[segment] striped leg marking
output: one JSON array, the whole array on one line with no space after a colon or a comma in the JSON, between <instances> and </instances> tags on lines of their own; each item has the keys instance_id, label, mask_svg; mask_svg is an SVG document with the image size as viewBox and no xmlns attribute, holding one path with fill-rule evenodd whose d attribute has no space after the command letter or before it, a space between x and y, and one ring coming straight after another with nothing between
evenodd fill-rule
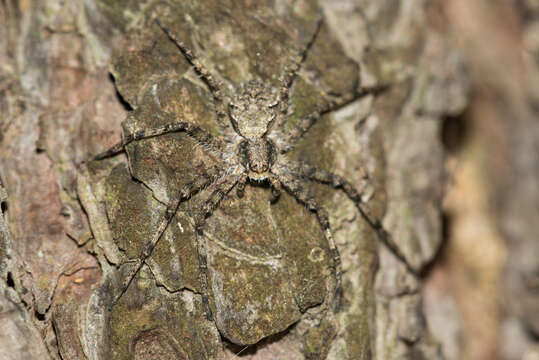
<instances>
[{"instance_id":1,"label":"striped leg marking","mask_svg":"<svg viewBox=\"0 0 539 360\"><path fill-rule=\"evenodd\" d=\"M119 300L125 292L136 275L140 270L147 259L152 253L175 214L182 200L189 198L210 182L210 178L200 177L195 183L185 186L180 192L179 197L166 207L165 215L159 224L157 229L150 241L146 245L140 255L135 264L124 280L120 288L120 292L115 296L110 306L112 308Z\"/></svg>"},{"instance_id":2,"label":"striped leg marking","mask_svg":"<svg viewBox=\"0 0 539 360\"><path fill-rule=\"evenodd\" d=\"M335 285L333 290L328 292L328 299L327 303L331 308L334 313L338 312L340 299L342 291L342 272L340 255L331 231L327 211L322 207L313 199L305 188L301 184L301 179L294 176L287 171L279 171L278 176L280 181L285 189L299 201L307 206L307 208L315 213L323 231L327 244L332 257L335 274Z\"/></svg>"},{"instance_id":3,"label":"striped leg marking","mask_svg":"<svg viewBox=\"0 0 539 360\"><path fill-rule=\"evenodd\" d=\"M224 99L222 92L221 86L212 74L203 64L197 56L181 41L166 27L157 19L154 19L156 23L172 42L174 42L184 56L194 68L196 72L200 75L207 85L213 97L215 105L215 109L217 116L217 121L221 128L226 130L233 131L230 121L229 122Z\"/></svg>"},{"instance_id":4,"label":"striped leg marking","mask_svg":"<svg viewBox=\"0 0 539 360\"><path fill-rule=\"evenodd\" d=\"M169 123L159 127L148 129L138 131L132 134L127 135L122 141L109 149L93 157L93 160L99 160L114 156L119 153L124 151L125 147L132 142L143 139L150 138L173 132L185 131L189 135L201 144L212 150L222 152L225 146L223 141L219 138L214 138L211 134L199 127L188 122L182 121Z\"/></svg>"},{"instance_id":5,"label":"striped leg marking","mask_svg":"<svg viewBox=\"0 0 539 360\"><path fill-rule=\"evenodd\" d=\"M198 255L199 265L199 281L200 281L202 301L206 317L210 322L214 319L209 305L207 253L202 231L204 225L207 217L209 217L218 206L222 199L229 193L242 177L242 174L233 173L225 175L212 184L208 189L211 195L204 203L199 212L194 216L195 226L195 238Z\"/></svg>"}]
</instances>

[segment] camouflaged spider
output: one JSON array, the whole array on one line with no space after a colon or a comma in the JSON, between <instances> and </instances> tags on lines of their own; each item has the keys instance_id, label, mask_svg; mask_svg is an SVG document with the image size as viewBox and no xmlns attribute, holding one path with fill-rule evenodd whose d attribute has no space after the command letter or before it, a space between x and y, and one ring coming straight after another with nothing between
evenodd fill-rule
<instances>
[{"instance_id":1,"label":"camouflaged spider","mask_svg":"<svg viewBox=\"0 0 539 360\"><path fill-rule=\"evenodd\" d=\"M296 143L323 114L339 108L368 94L376 94L384 90L387 86L378 86L359 88L354 92L318 107L307 116L300 118L295 128L285 134L280 130L287 115L289 91L311 45L316 38L322 23L320 19L308 42L294 56L282 75L280 89L275 88L259 80L251 80L241 85L231 100L223 95L222 87L192 51L156 18L156 23L181 52L206 84L212 94L218 123L227 136L213 136L194 124L180 120L155 128L138 131L125 137L122 141L106 151L94 157L94 161L103 159L124 151L130 142L174 132L185 132L203 146L219 156L227 170L217 176L207 189L211 194L194 217L195 228L200 235L205 222L226 195L235 187L239 197L243 196L245 185L251 181L270 183L272 200L276 199L283 188L315 214L323 230L332 257L335 278L334 289L328 292L327 305L336 309L341 289L341 266L340 256L332 235L327 212L309 194L303 182L307 180L324 184L340 189L353 201L359 205L362 201L361 193L350 182L339 176L311 166L289 160L286 155ZM176 212L181 200L187 198L208 184L204 182L180 190L181 196L168 205L165 215L151 241L146 245L132 270L127 276L119 293L114 299L112 305L117 302L151 253ZM206 250L203 241L197 240L197 244L202 292L202 300L210 320L211 316L208 303Z\"/></svg>"}]
</instances>

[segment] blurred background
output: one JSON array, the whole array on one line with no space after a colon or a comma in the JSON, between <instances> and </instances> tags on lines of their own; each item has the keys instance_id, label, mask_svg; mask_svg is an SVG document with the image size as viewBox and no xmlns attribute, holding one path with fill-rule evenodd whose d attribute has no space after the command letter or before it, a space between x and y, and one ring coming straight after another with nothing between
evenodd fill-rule
<instances>
[{"instance_id":1,"label":"blurred background","mask_svg":"<svg viewBox=\"0 0 539 360\"><path fill-rule=\"evenodd\" d=\"M445 242L437 262L430 271L425 288L425 307L444 307L447 311L430 318L431 330L446 340L444 350L451 359L539 359L539 91L539 0L453 0L447 1L439 0L433 4L430 20L441 31L448 34L465 57L472 90L469 106L463 114L445 119L442 137L447 151L446 166L449 177L443 205L445 229Z\"/></svg>"}]
</instances>

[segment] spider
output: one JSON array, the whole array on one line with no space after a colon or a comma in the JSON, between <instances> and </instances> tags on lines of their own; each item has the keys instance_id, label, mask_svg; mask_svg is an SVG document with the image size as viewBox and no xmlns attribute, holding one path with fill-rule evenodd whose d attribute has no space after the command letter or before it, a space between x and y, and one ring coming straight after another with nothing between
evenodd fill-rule
<instances>
[{"instance_id":1,"label":"spider","mask_svg":"<svg viewBox=\"0 0 539 360\"><path fill-rule=\"evenodd\" d=\"M176 212L181 201L188 198L207 185L209 197L194 216L194 222L197 235L196 245L200 269L199 273L202 292L202 301L208 320L212 319L208 298L207 261L204 242L199 240L206 220L218 207L222 199L235 188L238 196L242 197L247 184L251 182L266 182L271 188L271 200L275 202L283 189L315 214L322 229L331 255L335 282L332 291L328 292L327 304L337 311L341 288L341 259L331 231L327 212L309 193L303 184L305 180L325 184L343 191L358 207L363 202L362 193L343 177L306 164L289 160L286 155L324 113L330 112L369 94L377 95L389 87L385 85L359 88L354 92L319 106L310 114L299 119L297 126L285 134L281 129L287 117L289 92L310 48L321 28L322 15L308 41L296 53L281 75L279 89L256 78L242 84L230 98L225 96L221 85L193 52L156 18L155 23L176 46L206 84L213 98L217 122L224 134L220 136L213 136L207 131L189 122L179 119L161 126L124 135L122 141L92 159L101 160L125 151L126 146L133 142L174 132L185 132L206 149L217 155L223 163L223 171L215 176L213 182L202 179L196 184L180 189L180 196L167 205L165 214L154 235L144 248L136 263L125 279L119 292L114 298L111 307L118 301L153 250ZM403 258L397 248L390 243L390 248L399 258Z\"/></svg>"}]
</instances>

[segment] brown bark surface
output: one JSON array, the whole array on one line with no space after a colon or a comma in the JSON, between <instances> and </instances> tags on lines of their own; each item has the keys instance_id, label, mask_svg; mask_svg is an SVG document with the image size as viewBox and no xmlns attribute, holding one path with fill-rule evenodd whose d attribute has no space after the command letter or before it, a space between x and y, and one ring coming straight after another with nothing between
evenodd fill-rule
<instances>
[{"instance_id":1,"label":"brown bark surface","mask_svg":"<svg viewBox=\"0 0 539 360\"><path fill-rule=\"evenodd\" d=\"M454 326L461 339L446 347L452 347L450 359L526 359L539 357L537 338L539 315L538 279L539 259L538 223L539 209L539 128L537 120L538 72L537 22L539 7L535 1L470 1L454 0L439 2L439 9L446 19L444 25L465 57L473 91L470 106L462 117L446 121L445 139L448 148L447 167L452 176L452 183L448 189L444 207L447 218L448 243L445 257L436 271L437 285L432 281L431 295L445 293L446 306L459 315L459 321ZM436 300L431 306L436 307L441 298L435 296Z\"/></svg>"},{"instance_id":2,"label":"brown bark surface","mask_svg":"<svg viewBox=\"0 0 539 360\"><path fill-rule=\"evenodd\" d=\"M521 2L518 14L511 5L474 7L457 0L437 4L424 1L277 1L110 1L8 0L0 3L0 272L0 359L217 359L255 359L488 359L514 359L532 353L537 332L537 232L537 133L534 79L533 3ZM124 154L103 161L83 163L120 140L121 134L159 125L166 119L185 119L219 134L208 89L152 19L158 18L188 45L229 89L255 77L276 86L294 50L307 41L320 13L325 19L291 93L291 110L286 130L316 106L352 91L356 85L392 84L390 90L377 97L368 96L321 118L300 142L291 157L347 177L357 188L365 185L364 173L373 195L362 210L382 224L413 269L408 269L343 193L320 184L307 187L327 210L343 264L343 294L339 313L324 312L324 299L332 279L331 258L315 215L284 192L275 204L270 204L268 187L248 185L243 199L231 193L207 222L204 241L208 250L211 322L204 312L192 217L205 192L183 203L148 260L117 304L111 304L126 276L163 217L167 205L179 187L206 174L219 163L183 133L135 142ZM488 14L513 14L506 26L493 32ZM453 146L455 120L470 129L459 146ZM502 288L520 298L505 302ZM530 51L515 63L511 54ZM481 45L493 36L492 46Z\"/></svg>"}]
</instances>

